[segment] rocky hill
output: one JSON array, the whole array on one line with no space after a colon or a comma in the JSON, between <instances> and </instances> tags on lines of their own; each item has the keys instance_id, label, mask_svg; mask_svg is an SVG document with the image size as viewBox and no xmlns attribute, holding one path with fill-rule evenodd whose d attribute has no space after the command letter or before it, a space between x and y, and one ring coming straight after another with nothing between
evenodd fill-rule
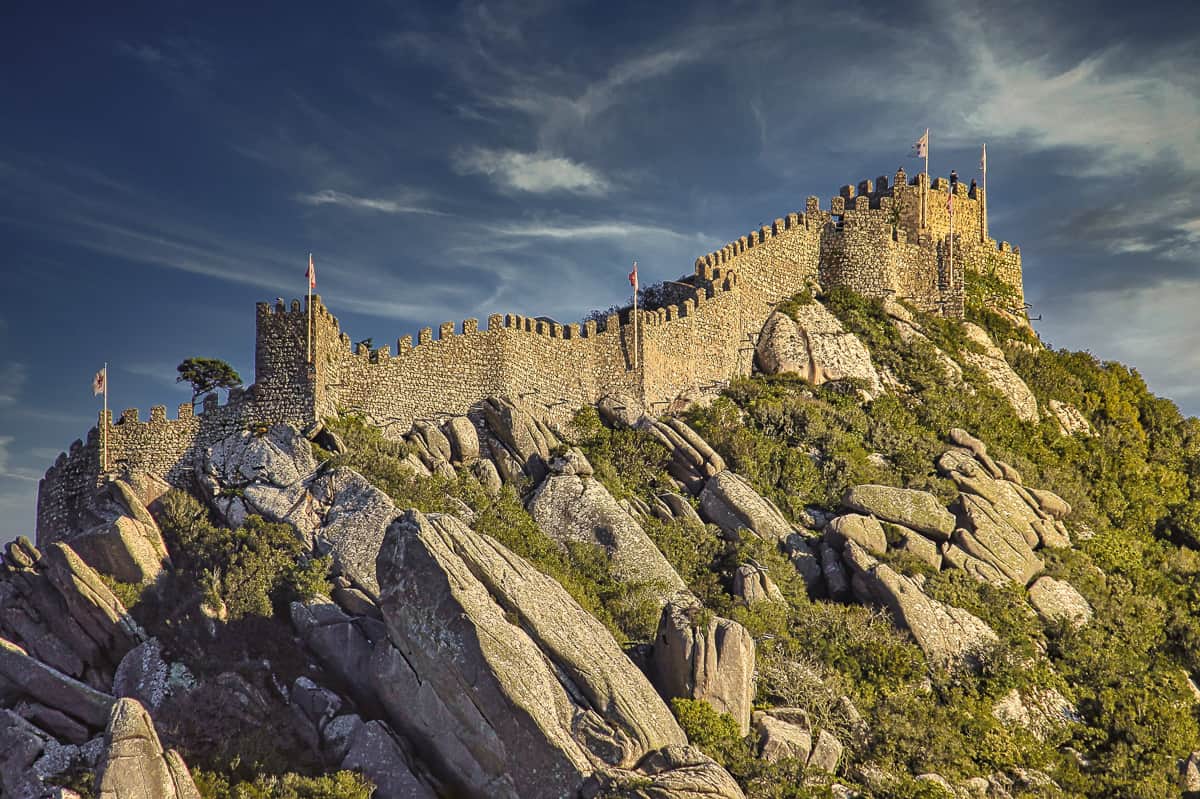
<instances>
[{"instance_id":1,"label":"rocky hill","mask_svg":"<svg viewBox=\"0 0 1200 799\"><path fill-rule=\"evenodd\" d=\"M162 476L132 469L71 500L71 517L7 546L0 569L0 797L185 797L622 797L642 799L736 799L740 797L1166 797L1200 789L1200 619L1200 424L1149 392L1135 370L1046 346L996 298L1010 286L970 273L960 321L839 288L803 292L778 305L757 337L753 376L734 379L718 396L664 413L618 391L565 415L519 397L492 396L463 414L416 421L401 440L361 416L333 414L310 426L251 424L195 449Z\"/></svg>"}]
</instances>

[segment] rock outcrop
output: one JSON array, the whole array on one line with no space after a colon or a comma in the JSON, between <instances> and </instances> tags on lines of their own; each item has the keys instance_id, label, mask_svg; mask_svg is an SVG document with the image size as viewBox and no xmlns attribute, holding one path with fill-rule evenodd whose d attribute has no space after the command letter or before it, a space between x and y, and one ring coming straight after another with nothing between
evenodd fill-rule
<instances>
[{"instance_id":1,"label":"rock outcrop","mask_svg":"<svg viewBox=\"0 0 1200 799\"><path fill-rule=\"evenodd\" d=\"M308 440L291 425L278 424L271 427L262 436L248 430L232 435L206 449L197 460L195 467L196 482L209 502L229 527L241 526L249 514L258 514L270 520L292 524L302 535L309 536L321 521L308 498L307 480L317 467Z\"/></svg>"},{"instance_id":2,"label":"rock outcrop","mask_svg":"<svg viewBox=\"0 0 1200 799\"><path fill-rule=\"evenodd\" d=\"M704 700L720 713L728 713L736 720L743 735L748 733L754 694L755 643L748 632L736 622L718 617L693 602L682 601L669 604L663 610L653 648L652 660L655 683L665 697Z\"/></svg>"},{"instance_id":3,"label":"rock outcrop","mask_svg":"<svg viewBox=\"0 0 1200 799\"><path fill-rule=\"evenodd\" d=\"M748 562L738 567L734 573L733 588L733 595L749 606L762 601L780 602L785 601L781 591L771 578L765 568Z\"/></svg>"},{"instance_id":4,"label":"rock outcrop","mask_svg":"<svg viewBox=\"0 0 1200 799\"><path fill-rule=\"evenodd\" d=\"M173 750L164 751L149 715L139 703L132 699L125 698L117 701L113 706L105 734L105 749L97 774L96 782L99 799L199 799L200 795L182 758Z\"/></svg>"},{"instance_id":5,"label":"rock outcrop","mask_svg":"<svg viewBox=\"0 0 1200 799\"><path fill-rule=\"evenodd\" d=\"M553 581L488 537L474 532L456 518L408 511L389 527L377 564L387 641L376 644L372 662L373 680L388 719L411 740L421 742L424 758L441 779L461 793L499 797L546 797L572 794L601 768L632 769L651 751L687 743L682 732L647 680L626 657L606 630Z\"/></svg>"},{"instance_id":6,"label":"rock outcrop","mask_svg":"<svg viewBox=\"0 0 1200 799\"><path fill-rule=\"evenodd\" d=\"M825 541L836 551L842 551L847 541L853 541L870 553L876 555L884 554L887 549L887 539L882 526L875 517L856 514L847 514L830 520L825 529Z\"/></svg>"},{"instance_id":7,"label":"rock outcrop","mask_svg":"<svg viewBox=\"0 0 1200 799\"><path fill-rule=\"evenodd\" d=\"M969 657L982 646L995 642L999 638L984 622L966 611L934 600L927 596L913 579L900 574L873 557L854 541L848 541L842 553L852 572L852 584L856 597L865 604L872 604L888 608L898 626L909 631L930 662L939 666L946 666Z\"/></svg>"},{"instance_id":8,"label":"rock outcrop","mask_svg":"<svg viewBox=\"0 0 1200 799\"><path fill-rule=\"evenodd\" d=\"M686 585L635 519L621 507L604 486L591 475L591 466L579 450L573 450L565 457L553 460L550 467L552 472L535 491L528 501L528 510L540 529L557 541L596 544L604 548L609 557L614 576L626 583L643 586L657 598L660 607L674 594L688 591Z\"/></svg>"},{"instance_id":9,"label":"rock outcrop","mask_svg":"<svg viewBox=\"0 0 1200 799\"><path fill-rule=\"evenodd\" d=\"M793 531L793 527L774 504L757 493L744 478L731 471L725 470L708 479L700 496L700 514L705 520L715 524L728 535L735 537L745 530L769 542L783 542Z\"/></svg>"},{"instance_id":10,"label":"rock outcrop","mask_svg":"<svg viewBox=\"0 0 1200 799\"><path fill-rule=\"evenodd\" d=\"M508 482L517 482L525 477L536 483L545 477L551 451L560 446L561 442L557 435L542 419L523 404L509 399L492 397L485 400L479 405L482 418L490 434L489 449L500 475Z\"/></svg>"},{"instance_id":11,"label":"rock outcrop","mask_svg":"<svg viewBox=\"0 0 1200 799\"><path fill-rule=\"evenodd\" d=\"M110 480L98 490L92 505L92 513L101 521L69 536L69 545L91 567L122 582L141 584L153 582L170 560L157 524L132 487L123 480Z\"/></svg>"},{"instance_id":12,"label":"rock outcrop","mask_svg":"<svg viewBox=\"0 0 1200 799\"><path fill-rule=\"evenodd\" d=\"M966 362L981 370L990 383L1011 405L1018 418L1031 422L1036 421L1038 417L1038 406L1033 393L1007 362L1002 352L983 329L971 322L963 322L964 328L969 340L979 348L980 352L964 348L962 355Z\"/></svg>"},{"instance_id":13,"label":"rock outcrop","mask_svg":"<svg viewBox=\"0 0 1200 799\"><path fill-rule=\"evenodd\" d=\"M955 528L955 517L929 492L879 485L858 485L848 489L841 503L851 510L912 529L938 541L948 541Z\"/></svg>"},{"instance_id":14,"label":"rock outcrop","mask_svg":"<svg viewBox=\"0 0 1200 799\"><path fill-rule=\"evenodd\" d=\"M1047 622L1062 622L1072 627L1079 627L1091 620L1093 612L1088 602L1070 583L1047 576L1041 576L1028 589L1029 602L1038 614Z\"/></svg>"},{"instance_id":15,"label":"rock outcrop","mask_svg":"<svg viewBox=\"0 0 1200 799\"><path fill-rule=\"evenodd\" d=\"M42 553L23 537L6 545L0 576L0 635L52 669L103 691L110 689L114 672L122 657L143 639L144 634L94 570L85 563L64 542L52 543Z\"/></svg>"},{"instance_id":16,"label":"rock outcrop","mask_svg":"<svg viewBox=\"0 0 1200 799\"><path fill-rule=\"evenodd\" d=\"M601 768L584 786L581 792L582 799L722 799L744 799L744 795L731 775L696 748L689 746L671 745L648 755L633 769Z\"/></svg>"},{"instance_id":17,"label":"rock outcrop","mask_svg":"<svg viewBox=\"0 0 1200 799\"><path fill-rule=\"evenodd\" d=\"M862 380L868 397L878 396L882 391L882 386L867 349L858 338L844 329L838 319L817 301L793 306L790 315L777 311L769 316L760 334L755 350L755 359L759 370L766 374L794 373L816 385L848 378Z\"/></svg>"},{"instance_id":18,"label":"rock outcrop","mask_svg":"<svg viewBox=\"0 0 1200 799\"><path fill-rule=\"evenodd\" d=\"M639 424L639 428L645 430L671 452L671 459L668 465L668 472L693 495L700 493L707 481L725 470L726 465L722 457L695 431L680 419L672 418L665 421L657 421L646 417Z\"/></svg>"}]
</instances>

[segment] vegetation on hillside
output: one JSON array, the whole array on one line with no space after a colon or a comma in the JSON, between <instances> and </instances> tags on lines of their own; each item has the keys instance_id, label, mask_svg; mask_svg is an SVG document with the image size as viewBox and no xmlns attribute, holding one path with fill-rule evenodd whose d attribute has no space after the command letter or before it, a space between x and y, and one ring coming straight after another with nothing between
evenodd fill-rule
<instances>
[{"instance_id":1,"label":"vegetation on hillside","mask_svg":"<svg viewBox=\"0 0 1200 799\"><path fill-rule=\"evenodd\" d=\"M1047 571L1077 586L1096 610L1095 621L1078 631L1043 623L1029 611L1021 588L987 586L954 571L932 575L925 586L930 595L982 617L1002 638L976 671L930 672L919 651L879 615L860 607L809 601L786 560L772 552L753 553L787 589L788 607L731 608L724 591L697 591L709 606L742 622L759 640L759 703L800 705L851 741L849 761L907 774L935 771L952 780L1020 768L1047 771L1070 796L1177 796L1177 761L1198 746L1197 717L1186 679L1198 669L1200 590L1200 422L1183 418L1172 402L1153 396L1135 370L1084 354L1043 348L1029 329L989 309L1004 286L992 278L968 281L968 318L988 331L1045 408L1052 399L1073 404L1090 420L1096 435L1063 436L1053 417L1025 423L962 355L977 349L960 322L917 315L930 340L905 343L879 303L836 288L820 298L868 347L874 361L910 389L883 395L865 405L837 384L815 387L791 376L737 380L710 406L690 410L687 419L734 468L797 522L808 507L835 509L847 486L876 483L928 490L949 502L957 490L934 469L950 428L961 427L984 436L993 454L1018 468L1028 484L1053 490L1072 504L1076 548L1048 554ZM598 474L616 494L643 495L660 489L645 465L653 441L636 431L591 432L582 443ZM993 702L1013 689L1057 688L1075 703L1082 720L1045 742L1018 728L1004 727L992 713ZM759 796L807 796L803 788L775 788L743 744L718 740L721 728L689 708L680 717L705 747ZM715 580L727 588L731 569L745 554L696 530L698 546L663 546L670 560L697 586L697 552ZM865 736L855 737L852 724L829 703L841 693L850 695L866 717ZM938 349L956 359L972 390L947 379ZM926 796L931 789L897 781L895 796ZM774 775L779 785L794 785L785 763ZM900 558L892 566L915 573L920 566Z\"/></svg>"},{"instance_id":2,"label":"vegetation on hillside","mask_svg":"<svg viewBox=\"0 0 1200 799\"><path fill-rule=\"evenodd\" d=\"M876 796L907 799L944 796L942 789L912 776L933 771L953 781L1020 769L1044 771L1063 789L1028 789L1026 796L1175 796L1178 759L1200 746L1199 719L1186 679L1200 668L1200 424L1182 417L1172 402L1153 396L1135 370L1083 354L1044 348L1027 328L989 309L1006 288L994 279L973 277L968 282L968 318L988 331L1045 409L1051 399L1072 404L1088 418L1095 434L1063 435L1052 417L1024 423L964 356L978 350L961 323L916 314L929 339L905 343L881 304L837 288L818 298L869 348L874 362L907 388L864 403L845 385L814 386L790 375L737 380L712 404L691 409L685 419L751 484L797 523L813 508L833 510L852 484L877 483L927 490L949 503L958 490L934 469L951 427L963 427L985 439L993 455L1018 468L1028 484L1052 490L1072 504L1073 549L1044 552L1048 573L1076 586L1096 610L1094 621L1078 630L1043 622L1029 610L1023 588L986 585L955 571L935 572L907 556L889 556L893 569L922 576L927 595L978 615L1000 635L974 668L930 669L920 649L879 610L811 599L788 557L759 540L727 541L713 525L646 519L646 532L710 611L740 621L757 641L757 705L798 707L847 745L839 781L867 766L895 776ZM162 501L161 524L174 567L153 589L113 584L171 655L201 677L232 668L253 684L255 663L269 658L272 672L288 682L311 667L287 623L286 603L327 591L328 559L310 557L289 527L251 517L240 529L222 529L197 500L174 492ZM460 515L555 579L625 645L649 641L658 620L646 586L619 582L600 546L557 543L539 529L523 506L520 485L489 495L471 475L417 477L403 461L409 451L360 419L344 417L328 423L347 445L343 454L318 453L327 468L353 467L404 508ZM210 799L363 797L369 788L351 773L326 775L304 757L287 718L266 718L275 735L230 734L227 722L199 691L190 718L169 730ZM789 760L768 764L754 756L754 743L705 703L676 700L672 707L691 740L728 768L751 796L781 799L827 796L830 779ZM669 453L646 432L605 427L593 409L574 417L574 439L614 497L647 503L676 486L667 473ZM1077 707L1081 720L1043 738L998 721L992 707L1012 691L1058 690ZM765 566L787 603L736 604L729 593L735 568L750 559ZM947 379L943 352L956 360L971 388ZM793 306L815 301L808 289L791 300Z\"/></svg>"}]
</instances>

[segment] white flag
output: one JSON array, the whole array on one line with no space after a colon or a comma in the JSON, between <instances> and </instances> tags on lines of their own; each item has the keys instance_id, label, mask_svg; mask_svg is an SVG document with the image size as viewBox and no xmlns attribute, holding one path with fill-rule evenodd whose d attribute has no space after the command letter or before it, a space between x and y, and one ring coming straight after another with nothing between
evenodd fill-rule
<instances>
[{"instance_id":1,"label":"white flag","mask_svg":"<svg viewBox=\"0 0 1200 799\"><path fill-rule=\"evenodd\" d=\"M929 129L926 129L924 133L913 146L913 150L912 157L922 158L926 157L928 153L929 137Z\"/></svg>"},{"instance_id":2,"label":"white flag","mask_svg":"<svg viewBox=\"0 0 1200 799\"><path fill-rule=\"evenodd\" d=\"M94 396L98 396L104 393L106 388L106 367L96 373L94 377L92 386Z\"/></svg>"}]
</instances>

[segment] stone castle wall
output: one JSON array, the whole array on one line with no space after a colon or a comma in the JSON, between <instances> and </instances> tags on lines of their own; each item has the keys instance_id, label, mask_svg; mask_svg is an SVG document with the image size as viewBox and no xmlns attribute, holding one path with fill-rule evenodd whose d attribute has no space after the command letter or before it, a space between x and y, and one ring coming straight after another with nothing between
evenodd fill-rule
<instances>
[{"instance_id":1,"label":"stone castle wall","mask_svg":"<svg viewBox=\"0 0 1200 799\"><path fill-rule=\"evenodd\" d=\"M956 186L953 270L948 259L948 181L910 179L902 172L846 187L821 210L817 197L808 198L804 211L791 213L699 259L687 283L671 285L672 304L638 312L636 322L630 309L597 322L567 325L515 315L492 315L482 330L474 318L420 330L415 343L410 335L398 339L395 349L355 347L318 296L313 298L309 357L310 318L301 302L257 305L255 383L222 406L210 397L198 415L185 403L174 420L158 405L144 422L137 410L126 410L115 423L108 417L51 466L39 488L38 541L72 526L100 478L99 429L107 426L110 474L150 473L181 487L188 485L196 455L238 430L284 422L302 426L336 413L358 413L396 439L409 430L414 420L466 413L487 396L518 397L543 408L550 421L565 422L578 407L617 393L633 397L657 415L686 400L718 392L734 376L750 374L757 335L774 307L809 284L845 286L869 297L905 299L923 310L957 317L963 314L963 272L992 273L1014 288L1022 302L1020 251L988 238L985 193Z\"/></svg>"}]
</instances>

